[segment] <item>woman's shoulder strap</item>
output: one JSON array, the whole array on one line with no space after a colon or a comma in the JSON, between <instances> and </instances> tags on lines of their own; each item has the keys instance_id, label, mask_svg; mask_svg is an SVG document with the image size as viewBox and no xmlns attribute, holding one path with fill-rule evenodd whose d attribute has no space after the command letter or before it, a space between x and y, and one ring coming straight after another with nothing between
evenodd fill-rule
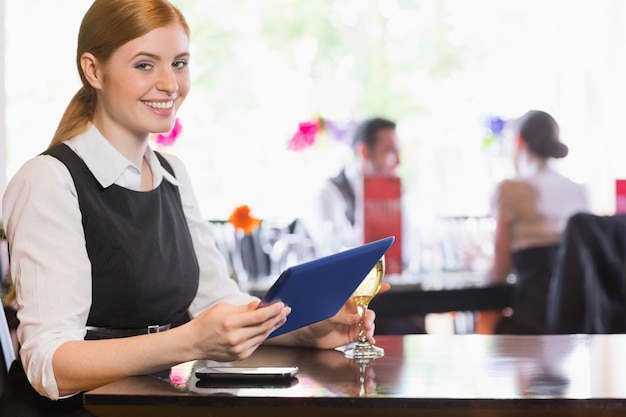
<instances>
[{"instance_id":1,"label":"woman's shoulder strap","mask_svg":"<svg viewBox=\"0 0 626 417\"><path fill-rule=\"evenodd\" d=\"M170 174L176 178L176 176L173 169L171 165L162 154L156 151L155 150L155 154L159 160L161 164Z\"/></svg>"}]
</instances>

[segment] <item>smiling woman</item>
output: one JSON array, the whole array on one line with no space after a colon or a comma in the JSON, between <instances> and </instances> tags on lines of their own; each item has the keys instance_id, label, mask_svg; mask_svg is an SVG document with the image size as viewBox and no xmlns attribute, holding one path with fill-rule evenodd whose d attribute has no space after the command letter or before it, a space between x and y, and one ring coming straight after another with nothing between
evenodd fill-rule
<instances>
[{"instance_id":1,"label":"smiling woman","mask_svg":"<svg viewBox=\"0 0 626 417\"><path fill-rule=\"evenodd\" d=\"M0 415L90 415L82 406L80 393L128 376L149 374L189 360L204 359L226 362L247 358L284 322L291 309L280 302L258 306L260 300L241 290L227 274L224 258L217 249L211 227L201 215L185 166L175 155L153 151L149 138L173 128L179 108L189 91L189 28L183 14L167 0L95 0L84 16L79 31L76 61L82 85L70 102L47 149L25 162L11 179L2 198L3 216L10 256L10 270L19 319L20 360L12 363L0 404ZM369 312L364 326L359 326L358 316L348 304L332 318L285 333L271 340L276 344L334 348L356 340L360 331L373 338L373 312Z\"/></svg>"}]
</instances>

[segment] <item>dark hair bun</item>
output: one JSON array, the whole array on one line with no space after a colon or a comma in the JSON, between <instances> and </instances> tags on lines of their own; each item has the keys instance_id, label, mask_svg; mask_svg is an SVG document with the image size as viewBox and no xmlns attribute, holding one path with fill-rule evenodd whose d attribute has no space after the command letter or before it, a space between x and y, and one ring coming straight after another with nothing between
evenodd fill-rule
<instances>
[{"instance_id":1,"label":"dark hair bun","mask_svg":"<svg viewBox=\"0 0 626 417\"><path fill-rule=\"evenodd\" d=\"M559 126L555 119L549 114L543 111L535 110L531 110L524 114L519 121L519 134L528 146L531 152L541 157L564 158L568 153L568 147L560 141L559 134Z\"/></svg>"}]
</instances>

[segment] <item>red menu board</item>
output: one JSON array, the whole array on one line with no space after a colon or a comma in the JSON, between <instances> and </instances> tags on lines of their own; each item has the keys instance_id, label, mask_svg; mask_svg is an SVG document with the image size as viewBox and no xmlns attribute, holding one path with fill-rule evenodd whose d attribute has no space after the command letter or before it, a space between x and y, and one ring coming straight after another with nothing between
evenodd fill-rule
<instances>
[{"instance_id":1,"label":"red menu board","mask_svg":"<svg viewBox=\"0 0 626 417\"><path fill-rule=\"evenodd\" d=\"M402 274L403 270L402 257L402 211L401 194L402 190L400 178L396 177L364 177L364 243L395 235L395 241L386 253L385 257L386 265L386 274Z\"/></svg>"},{"instance_id":2,"label":"red menu board","mask_svg":"<svg viewBox=\"0 0 626 417\"><path fill-rule=\"evenodd\" d=\"M622 214L626 213L626 179L615 179L615 214Z\"/></svg>"}]
</instances>

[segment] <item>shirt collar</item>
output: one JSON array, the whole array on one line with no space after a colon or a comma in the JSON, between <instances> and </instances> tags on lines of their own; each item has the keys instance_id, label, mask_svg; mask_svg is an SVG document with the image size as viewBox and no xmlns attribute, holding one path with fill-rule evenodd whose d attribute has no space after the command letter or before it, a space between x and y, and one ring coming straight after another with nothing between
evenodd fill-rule
<instances>
[{"instance_id":1,"label":"shirt collar","mask_svg":"<svg viewBox=\"0 0 626 417\"><path fill-rule=\"evenodd\" d=\"M106 188L114 184L128 169L139 174L139 169L114 148L99 131L94 125L90 123L86 131L66 142L82 159L102 187ZM155 188L160 184L163 178L177 186L181 186L177 179L164 169L153 150L148 146L146 150L145 157L153 173L153 183Z\"/></svg>"},{"instance_id":2,"label":"shirt collar","mask_svg":"<svg viewBox=\"0 0 626 417\"><path fill-rule=\"evenodd\" d=\"M163 167L160 161L157 157L153 149L149 145L146 150L146 158L150 167L151 167L153 173L155 188L159 185L162 179L166 180L174 185L179 186L181 185L179 181ZM158 183L156 180L158 176Z\"/></svg>"},{"instance_id":3,"label":"shirt collar","mask_svg":"<svg viewBox=\"0 0 626 417\"><path fill-rule=\"evenodd\" d=\"M353 189L361 188L363 181L363 176L362 171L358 163L354 162L356 163L348 164L345 168L345 174L348 182L352 185Z\"/></svg>"}]
</instances>

